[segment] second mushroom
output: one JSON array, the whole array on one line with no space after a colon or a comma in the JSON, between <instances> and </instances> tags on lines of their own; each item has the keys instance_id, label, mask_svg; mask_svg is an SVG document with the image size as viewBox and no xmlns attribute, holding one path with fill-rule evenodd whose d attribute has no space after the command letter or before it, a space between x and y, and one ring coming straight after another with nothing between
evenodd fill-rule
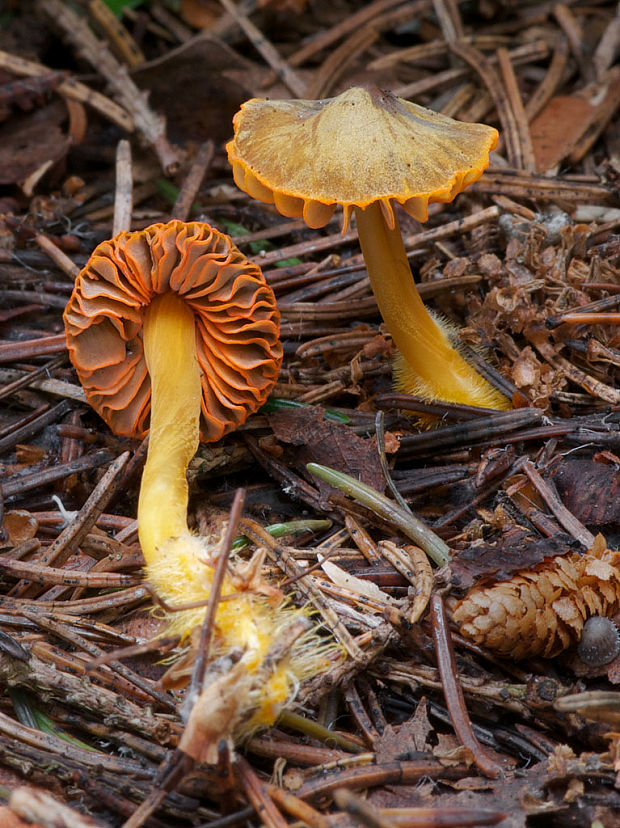
<instances>
[{"instance_id":1,"label":"second mushroom","mask_svg":"<svg viewBox=\"0 0 620 828\"><path fill-rule=\"evenodd\" d=\"M276 301L259 268L233 245L230 238L205 223L173 221L126 233L100 244L78 276L64 316L69 353L90 403L116 434L142 438L149 427L149 444L138 504L138 533L150 583L166 602L184 610L169 613L169 630L187 641L202 622L220 550L220 532L205 537L191 532L187 524L188 490L186 471L200 441L213 442L242 424L266 399L277 378L282 356ZM301 679L331 666L330 649L309 630L308 611L286 603L283 595L260 575L264 551L257 551L252 562L234 561L229 564L215 621L214 656L236 654L236 668L226 671L226 712L213 723L211 695L204 697L205 720L212 729L205 749L210 761L219 736L273 722L282 706L292 698ZM215 681L209 693L223 693L222 686Z\"/></svg>"},{"instance_id":2,"label":"second mushroom","mask_svg":"<svg viewBox=\"0 0 620 828\"><path fill-rule=\"evenodd\" d=\"M489 152L497 146L497 131L490 126L455 121L372 86L352 88L333 98L319 101L250 99L234 117L235 135L226 147L237 186L262 202L272 203L286 217L302 217L311 228L324 227L339 204L343 206L345 227L354 212L362 251L377 304L400 354L394 370L399 389L428 398L498 409L509 409L510 401L479 375L458 350L451 326L426 311L413 279L392 202L398 202L412 217L425 222L430 202L447 202L480 177L488 165Z\"/></svg>"}]
</instances>

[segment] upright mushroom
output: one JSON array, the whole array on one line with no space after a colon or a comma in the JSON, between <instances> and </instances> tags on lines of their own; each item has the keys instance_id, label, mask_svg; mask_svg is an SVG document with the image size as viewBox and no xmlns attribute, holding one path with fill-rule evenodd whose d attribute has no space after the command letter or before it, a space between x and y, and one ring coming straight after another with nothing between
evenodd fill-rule
<instances>
[{"instance_id":1,"label":"upright mushroom","mask_svg":"<svg viewBox=\"0 0 620 828\"><path fill-rule=\"evenodd\" d=\"M125 232L99 245L79 275L64 315L69 352L90 403L117 434L140 437L146 433L150 415L149 448L141 486L138 511L139 536L150 582L164 599L176 605L204 601L210 593L220 538L206 538L190 533L187 526L188 487L185 473L200 441L215 441L243 423L265 400L277 377L282 356L276 301L259 268L249 260L225 236L205 223L173 221L136 232ZM216 618L215 653L242 652L224 728L232 728L243 714L248 727L270 723L308 669L308 636L278 660L267 656L285 626L308 615L304 610L281 608L282 595L261 580L256 567L230 567L221 592L230 599L220 603ZM170 615L170 629L186 637L203 621L205 606Z\"/></svg>"},{"instance_id":2,"label":"upright mushroom","mask_svg":"<svg viewBox=\"0 0 620 828\"><path fill-rule=\"evenodd\" d=\"M510 408L510 402L475 371L452 344L450 327L432 317L424 307L413 280L392 202L397 201L412 217L425 222L429 202L448 202L482 175L488 164L489 153L497 144L497 130L486 125L458 122L371 86L350 89L334 98L319 101L250 99L234 117L234 138L226 145L236 185L261 202L272 203L286 217L302 217L311 228L324 227L339 204L343 206L345 227L354 210L361 246L376 301L400 354L395 373L399 388L425 397L491 408Z\"/></svg>"},{"instance_id":3,"label":"upright mushroom","mask_svg":"<svg viewBox=\"0 0 620 828\"><path fill-rule=\"evenodd\" d=\"M166 539L186 535L188 492L185 472L198 447L199 431L204 442L214 441L241 425L265 400L277 377L283 353L279 339L279 317L274 297L259 268L249 260L223 235L206 223L173 221L134 232L125 232L98 246L79 275L64 315L69 352L89 402L117 434L143 437L151 416L148 455L141 486L138 515L140 543L148 564Z\"/></svg>"}]
</instances>

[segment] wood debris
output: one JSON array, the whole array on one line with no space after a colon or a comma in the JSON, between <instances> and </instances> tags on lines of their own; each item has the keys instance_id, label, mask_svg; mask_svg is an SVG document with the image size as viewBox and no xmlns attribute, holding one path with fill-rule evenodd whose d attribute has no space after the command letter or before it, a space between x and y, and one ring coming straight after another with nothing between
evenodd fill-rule
<instances>
[{"instance_id":1,"label":"wood debris","mask_svg":"<svg viewBox=\"0 0 620 828\"><path fill-rule=\"evenodd\" d=\"M4 702L0 715L0 823L21 828L25 821L80 826L204 825L329 826L615 824L618 813L619 560L620 160L617 3L463 3L446 0L314 0L183 0L178 4L25 0L3 9L0 38L0 681ZM191 529L202 535L235 521L234 492L243 486L246 500L231 552L239 589L284 593L292 606L312 605L322 641L340 653L328 673L300 683L296 703L272 726L235 745L230 735L244 687L235 651L218 660L210 649L217 589L204 625L185 644L164 632L161 602L144 579L135 516L147 441L115 436L88 406L67 356L61 316L77 276L95 247L118 231L171 220L208 221L260 265L279 302L284 362L270 401L237 431L200 448L189 468ZM235 185L224 151L234 113L246 98L330 97L372 83L453 118L492 125L502 133L486 174L451 203L431 204L427 223L399 214L406 254L423 301L456 325L466 357L513 405L499 412L393 392L394 343L376 308L353 224L342 234L339 214L318 231L244 195ZM305 617L276 640L265 665L285 664L289 644L307 636Z\"/></svg>"}]
</instances>

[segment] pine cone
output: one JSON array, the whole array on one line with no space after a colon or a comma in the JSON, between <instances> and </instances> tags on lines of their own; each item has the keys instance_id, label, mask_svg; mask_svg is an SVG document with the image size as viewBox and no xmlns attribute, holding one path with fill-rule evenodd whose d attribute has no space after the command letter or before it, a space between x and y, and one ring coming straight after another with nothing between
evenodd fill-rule
<instances>
[{"instance_id":1,"label":"pine cone","mask_svg":"<svg viewBox=\"0 0 620 828\"><path fill-rule=\"evenodd\" d=\"M591 549L583 554L573 553L548 559L530 570L519 571L509 580L496 582L487 586L474 586L454 608L453 617L464 636L496 653L519 659L531 656L553 657L580 640L585 620L593 615L612 616L620 609L620 553L607 550L604 536L598 535Z\"/></svg>"}]
</instances>

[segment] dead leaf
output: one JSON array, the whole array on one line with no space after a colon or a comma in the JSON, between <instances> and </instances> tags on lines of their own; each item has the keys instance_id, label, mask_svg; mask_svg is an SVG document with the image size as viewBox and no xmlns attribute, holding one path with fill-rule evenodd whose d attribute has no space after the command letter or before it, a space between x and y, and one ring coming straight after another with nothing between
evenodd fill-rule
<instances>
[{"instance_id":1,"label":"dead leaf","mask_svg":"<svg viewBox=\"0 0 620 828\"><path fill-rule=\"evenodd\" d=\"M426 698L422 698L418 704L414 715L408 720L399 725L387 725L380 737L374 744L377 763L411 760L421 753L427 753L429 749L428 737L433 730L428 718Z\"/></svg>"},{"instance_id":2,"label":"dead leaf","mask_svg":"<svg viewBox=\"0 0 620 828\"><path fill-rule=\"evenodd\" d=\"M457 554L451 563L452 583L460 588L468 589L475 583L480 586L482 577L492 575L495 581L507 580L514 572L531 568L548 558L564 555L582 546L563 533L547 538L534 537L524 529L515 527L494 543L480 542L472 544Z\"/></svg>"},{"instance_id":3,"label":"dead leaf","mask_svg":"<svg viewBox=\"0 0 620 828\"><path fill-rule=\"evenodd\" d=\"M346 425L324 419L324 411L319 407L308 407L283 410L269 416L269 422L277 438L282 442L301 447L295 457L296 461L304 465L309 462L319 463L344 472L382 492L385 487L385 480L380 466L375 439L364 439L358 436ZM318 481L322 492L325 496L332 490L329 485Z\"/></svg>"},{"instance_id":4,"label":"dead leaf","mask_svg":"<svg viewBox=\"0 0 620 828\"><path fill-rule=\"evenodd\" d=\"M32 539L36 534L38 530L38 521L28 511L22 510L11 510L6 513L2 524L4 529L8 536L9 543L13 546L18 546L28 540Z\"/></svg>"},{"instance_id":5,"label":"dead leaf","mask_svg":"<svg viewBox=\"0 0 620 828\"><path fill-rule=\"evenodd\" d=\"M0 126L0 184L12 184L24 181L34 172L48 161L55 163L65 156L70 146L70 139L63 132L59 125L67 114L63 102L59 101L28 115L14 116Z\"/></svg>"},{"instance_id":6,"label":"dead leaf","mask_svg":"<svg viewBox=\"0 0 620 828\"><path fill-rule=\"evenodd\" d=\"M576 518L590 528L617 527L620 523L620 471L617 467L587 459L566 459L553 471L553 479L563 503Z\"/></svg>"},{"instance_id":7,"label":"dead leaf","mask_svg":"<svg viewBox=\"0 0 620 828\"><path fill-rule=\"evenodd\" d=\"M552 98L531 124L530 131L538 172L545 172L567 157L573 163L580 160L615 112L620 102L620 71L617 66L615 71L608 72L604 81L591 84L572 95L561 95Z\"/></svg>"}]
</instances>

